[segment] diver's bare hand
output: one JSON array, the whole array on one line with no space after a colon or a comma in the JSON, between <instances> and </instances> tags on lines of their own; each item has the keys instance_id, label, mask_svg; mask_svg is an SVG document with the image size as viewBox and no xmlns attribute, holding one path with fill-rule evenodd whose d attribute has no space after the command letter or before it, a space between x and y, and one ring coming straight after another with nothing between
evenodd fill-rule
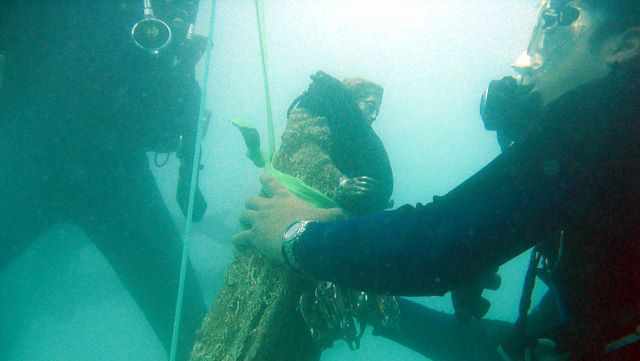
<instances>
[{"instance_id":1,"label":"diver's bare hand","mask_svg":"<svg viewBox=\"0 0 640 361\"><path fill-rule=\"evenodd\" d=\"M285 228L297 220L334 221L346 218L345 213L339 208L323 209L314 207L297 198L272 175L264 174L260 178L263 187L261 195L252 197L245 204L246 210L240 215L240 223L246 229L234 235L234 243L236 247L253 246L260 252L277 263L283 263L281 249Z\"/></svg>"}]
</instances>

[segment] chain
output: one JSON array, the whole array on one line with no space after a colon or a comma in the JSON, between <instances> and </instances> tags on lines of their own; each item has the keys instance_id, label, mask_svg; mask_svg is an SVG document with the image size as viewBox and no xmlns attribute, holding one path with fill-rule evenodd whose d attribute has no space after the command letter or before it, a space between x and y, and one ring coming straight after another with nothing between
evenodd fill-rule
<instances>
[{"instance_id":1,"label":"chain","mask_svg":"<svg viewBox=\"0 0 640 361\"><path fill-rule=\"evenodd\" d=\"M320 282L313 291L306 292L300 297L299 308L314 340L324 349L331 347L336 340L343 339L353 351L360 347L360 340L363 335L367 325L371 325L376 328L392 328L397 326L399 322L399 308L395 297L383 295L374 295L340 286L330 282Z\"/></svg>"}]
</instances>

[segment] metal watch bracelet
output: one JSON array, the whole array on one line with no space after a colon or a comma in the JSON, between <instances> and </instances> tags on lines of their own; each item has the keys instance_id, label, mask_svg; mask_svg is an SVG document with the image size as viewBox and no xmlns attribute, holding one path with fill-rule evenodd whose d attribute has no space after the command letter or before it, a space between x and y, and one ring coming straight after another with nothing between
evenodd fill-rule
<instances>
[{"instance_id":1,"label":"metal watch bracelet","mask_svg":"<svg viewBox=\"0 0 640 361\"><path fill-rule=\"evenodd\" d=\"M294 248L301 238L310 221L301 220L297 220L287 227L284 233L283 237L284 237L281 249L282 255L286 264L292 268L298 270L302 270L298 262L295 257Z\"/></svg>"}]
</instances>

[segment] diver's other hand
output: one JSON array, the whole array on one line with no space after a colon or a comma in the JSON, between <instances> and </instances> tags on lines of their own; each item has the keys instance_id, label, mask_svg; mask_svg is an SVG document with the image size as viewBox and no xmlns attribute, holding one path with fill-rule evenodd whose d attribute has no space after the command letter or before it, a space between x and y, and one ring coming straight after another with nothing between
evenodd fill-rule
<instances>
[{"instance_id":1,"label":"diver's other hand","mask_svg":"<svg viewBox=\"0 0 640 361\"><path fill-rule=\"evenodd\" d=\"M490 307L490 303L486 298L482 297L482 293L486 289L494 290L498 289L501 283L501 279L496 270L480 277L473 282L451 291L452 301L456 318L462 321L468 321L472 318L480 319L486 315Z\"/></svg>"},{"instance_id":2,"label":"diver's other hand","mask_svg":"<svg viewBox=\"0 0 640 361\"><path fill-rule=\"evenodd\" d=\"M182 176L179 177L176 195L176 200L184 216L188 217L189 198L190 194L189 190L191 184L190 177ZM198 185L196 184L194 199L192 218L193 223L202 220L207 209L207 203Z\"/></svg>"},{"instance_id":3,"label":"diver's other hand","mask_svg":"<svg viewBox=\"0 0 640 361\"><path fill-rule=\"evenodd\" d=\"M272 175L264 174L260 178L263 188L260 196L251 197L245 204L246 210L240 215L240 223L246 229L234 235L234 243L236 247L253 246L260 252L277 263L283 263L281 250L285 228L297 220L334 221L346 218L345 212L337 208L325 209L313 207L296 197Z\"/></svg>"},{"instance_id":4,"label":"diver's other hand","mask_svg":"<svg viewBox=\"0 0 640 361\"><path fill-rule=\"evenodd\" d=\"M498 80L494 80L490 82L486 92L482 97L481 101L480 114L486 130L496 131L501 148L504 149L524 135L531 125L540 117L542 110L541 96L539 92L533 91L533 85L521 85L515 78L508 76Z\"/></svg>"},{"instance_id":5,"label":"diver's other hand","mask_svg":"<svg viewBox=\"0 0 640 361\"><path fill-rule=\"evenodd\" d=\"M372 194L382 191L382 187L380 183L375 179L371 177L365 176L354 177L350 178L343 175L340 179L338 192L341 193L350 198L359 198L369 196Z\"/></svg>"},{"instance_id":6,"label":"diver's other hand","mask_svg":"<svg viewBox=\"0 0 640 361\"><path fill-rule=\"evenodd\" d=\"M393 199L389 199L385 207L385 209L390 209L394 207L395 205L395 201Z\"/></svg>"}]
</instances>

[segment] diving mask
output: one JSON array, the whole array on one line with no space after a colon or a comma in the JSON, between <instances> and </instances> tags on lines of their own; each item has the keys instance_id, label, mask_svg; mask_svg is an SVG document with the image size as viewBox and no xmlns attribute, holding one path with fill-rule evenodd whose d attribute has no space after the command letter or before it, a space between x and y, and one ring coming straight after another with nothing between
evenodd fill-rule
<instances>
[{"instance_id":1,"label":"diving mask","mask_svg":"<svg viewBox=\"0 0 640 361\"><path fill-rule=\"evenodd\" d=\"M557 1L546 0L541 6L538 17L527 52L519 57L512 67L523 76L533 76L539 72L543 72L555 61L559 60L574 46L586 27L590 26L593 21L588 12L578 1Z\"/></svg>"}]
</instances>

